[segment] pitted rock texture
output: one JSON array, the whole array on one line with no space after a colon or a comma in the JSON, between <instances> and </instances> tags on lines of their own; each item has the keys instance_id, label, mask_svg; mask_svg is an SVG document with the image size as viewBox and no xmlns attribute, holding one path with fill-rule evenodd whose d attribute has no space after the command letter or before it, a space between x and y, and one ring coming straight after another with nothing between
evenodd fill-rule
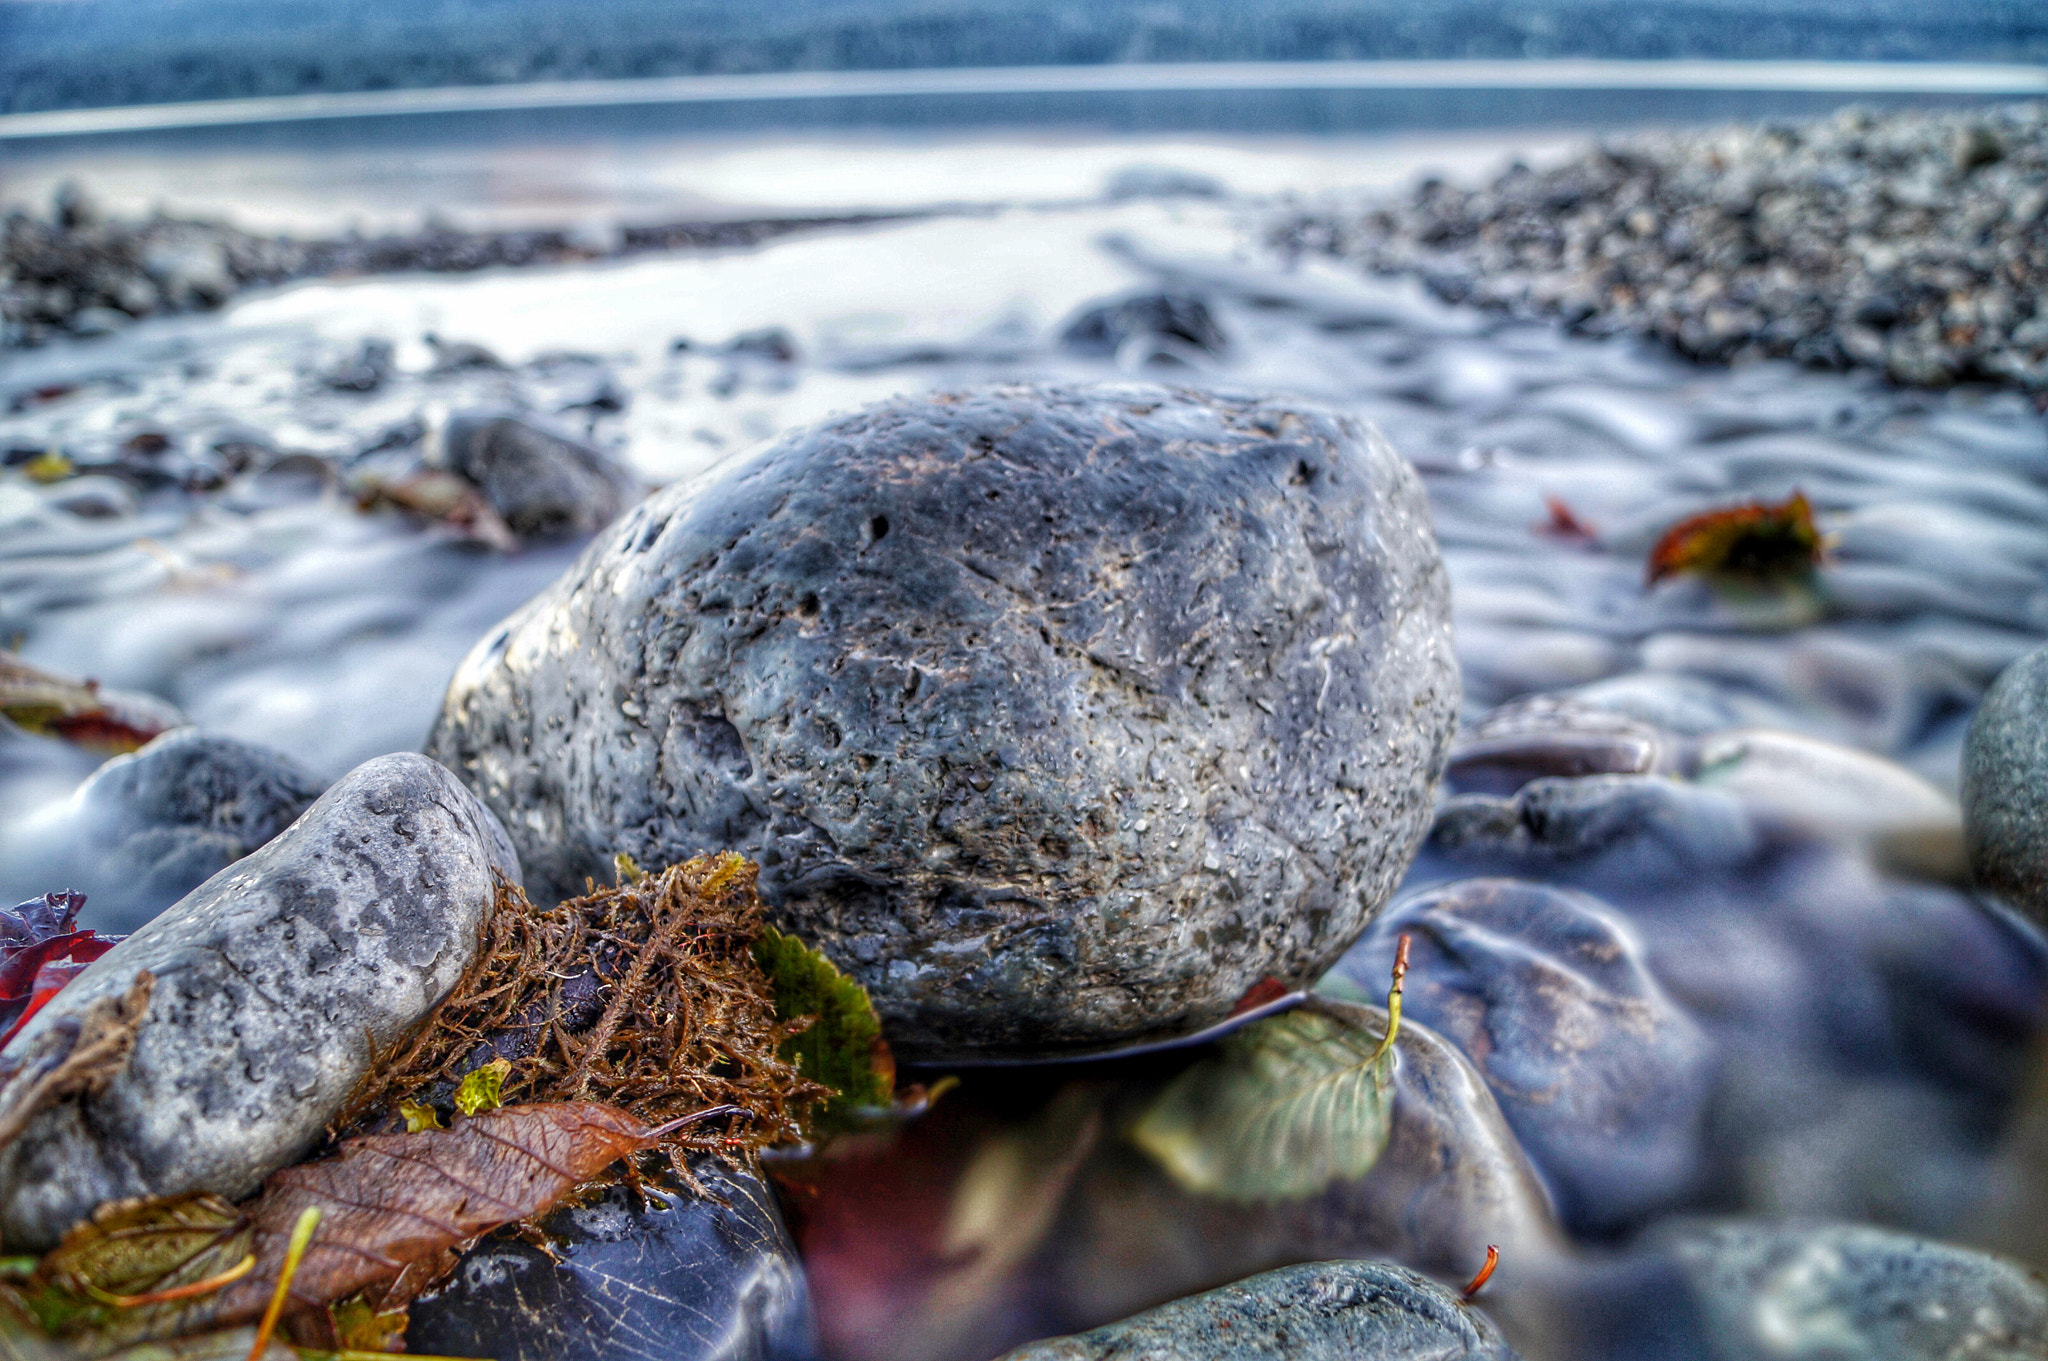
<instances>
[{"instance_id":1,"label":"pitted rock texture","mask_svg":"<svg viewBox=\"0 0 2048 1361\"><path fill-rule=\"evenodd\" d=\"M1382 1262L1342 1261L1287 1267L1174 1302L1087 1333L1033 1343L1008 1353L1001 1361L1303 1361L1512 1361L1516 1356L1487 1317L1443 1287L1405 1268Z\"/></svg>"},{"instance_id":2,"label":"pitted rock texture","mask_svg":"<svg viewBox=\"0 0 2048 1361\"><path fill-rule=\"evenodd\" d=\"M282 754L254 744L186 727L162 735L135 752L108 761L78 788L60 822L43 830L44 854L36 870L40 882L65 885L88 894L88 923L106 932L129 932L174 903L223 868L265 844L299 816L321 794L325 783Z\"/></svg>"},{"instance_id":3,"label":"pitted rock texture","mask_svg":"<svg viewBox=\"0 0 2048 1361\"><path fill-rule=\"evenodd\" d=\"M45 1109L0 1156L0 1239L10 1251L41 1249L105 1200L206 1190L234 1199L252 1192L268 1173L308 1153L374 1059L412 1031L448 993L472 958L494 898L493 870L517 880L518 862L497 821L443 768L417 755L392 755L359 766L267 846L224 870L90 966L0 1051L0 1069L30 1061L15 1081L33 1079L36 1059L95 999L122 995L142 970L157 980L129 1062L101 1091Z\"/></svg>"},{"instance_id":4,"label":"pitted rock texture","mask_svg":"<svg viewBox=\"0 0 2048 1361\"><path fill-rule=\"evenodd\" d=\"M429 746L504 816L538 893L578 891L622 850L649 866L724 847L755 857L777 923L819 945L869 989L900 1052L918 1059L1119 1042L1219 1019L1259 979L1313 980L1389 897L1424 829L1458 706L1445 579L1418 480L1378 434L1355 420L1287 402L1221 398L1135 385L1084 389L1011 387L893 401L791 437L755 458L651 497L615 526L564 579L479 644L457 672Z\"/></svg>"}]
</instances>

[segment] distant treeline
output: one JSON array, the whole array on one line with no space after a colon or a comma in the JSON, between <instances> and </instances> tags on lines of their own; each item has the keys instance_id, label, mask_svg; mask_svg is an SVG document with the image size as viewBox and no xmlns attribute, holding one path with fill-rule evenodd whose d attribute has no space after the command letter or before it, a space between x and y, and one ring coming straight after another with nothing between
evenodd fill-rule
<instances>
[{"instance_id":1,"label":"distant treeline","mask_svg":"<svg viewBox=\"0 0 2048 1361\"><path fill-rule=\"evenodd\" d=\"M565 79L762 71L1200 60L1569 56L2048 61L2048 4L2038 0L1501 0L1090 0L772 0L746 5L706 0L62 0L0 0L0 108L10 111L278 94Z\"/></svg>"}]
</instances>

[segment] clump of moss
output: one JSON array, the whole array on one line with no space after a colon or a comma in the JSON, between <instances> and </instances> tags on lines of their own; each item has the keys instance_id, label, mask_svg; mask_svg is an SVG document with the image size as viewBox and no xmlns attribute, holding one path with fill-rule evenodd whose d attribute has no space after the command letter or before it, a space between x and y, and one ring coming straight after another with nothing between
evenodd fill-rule
<instances>
[{"instance_id":1,"label":"clump of moss","mask_svg":"<svg viewBox=\"0 0 2048 1361\"><path fill-rule=\"evenodd\" d=\"M757 866L735 854L701 857L541 910L515 885L501 881L477 957L449 997L415 1036L376 1064L336 1122L337 1133L362 1133L401 1121L400 1104L451 1114L464 1077L500 1063L504 1103L593 1099L619 1106L651 1126L715 1104L738 1107L725 1132L698 1142L732 1152L805 1137L805 1115L830 1095L782 1051L805 1026L782 1009L754 949L767 931L756 887Z\"/></svg>"}]
</instances>

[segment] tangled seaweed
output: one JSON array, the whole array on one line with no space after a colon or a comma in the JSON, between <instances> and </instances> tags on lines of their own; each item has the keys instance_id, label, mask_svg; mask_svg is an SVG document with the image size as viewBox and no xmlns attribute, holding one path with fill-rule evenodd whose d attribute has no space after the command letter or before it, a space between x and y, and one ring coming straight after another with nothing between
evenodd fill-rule
<instances>
[{"instance_id":1,"label":"tangled seaweed","mask_svg":"<svg viewBox=\"0 0 2048 1361\"><path fill-rule=\"evenodd\" d=\"M756 866L738 854L702 857L540 910L516 886L502 880L476 960L425 1027L374 1066L335 1124L337 1134L404 1127L399 1105L433 1107L447 1117L463 1077L500 1059L510 1063L501 1091L508 1102L602 1101L654 1126L715 1104L739 1107L728 1134L679 1142L737 1152L802 1137L804 1120L831 1092L806 1078L778 1051L806 1022L778 1021L768 981L753 950L764 929ZM670 1150L678 1172L686 1176L678 1150Z\"/></svg>"}]
</instances>

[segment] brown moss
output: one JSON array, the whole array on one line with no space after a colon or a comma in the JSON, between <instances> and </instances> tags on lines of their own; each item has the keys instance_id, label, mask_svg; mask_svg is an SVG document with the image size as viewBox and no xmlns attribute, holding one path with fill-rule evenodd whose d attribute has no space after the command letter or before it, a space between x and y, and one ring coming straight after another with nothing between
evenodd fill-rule
<instances>
[{"instance_id":1,"label":"brown moss","mask_svg":"<svg viewBox=\"0 0 2048 1361\"><path fill-rule=\"evenodd\" d=\"M764 926L754 864L735 854L702 857L541 910L502 879L477 960L418 1034L377 1063L336 1122L336 1132L349 1135L398 1125L401 1100L451 1109L454 1089L464 1075L498 1058L511 1062L502 1092L507 1103L595 1099L619 1106L651 1126L706 1107L725 1103L742 1109L723 1133L678 1141L735 1153L802 1136L801 1116L829 1093L803 1077L777 1050L801 1026L777 1021L768 980L755 960L753 946Z\"/></svg>"}]
</instances>

